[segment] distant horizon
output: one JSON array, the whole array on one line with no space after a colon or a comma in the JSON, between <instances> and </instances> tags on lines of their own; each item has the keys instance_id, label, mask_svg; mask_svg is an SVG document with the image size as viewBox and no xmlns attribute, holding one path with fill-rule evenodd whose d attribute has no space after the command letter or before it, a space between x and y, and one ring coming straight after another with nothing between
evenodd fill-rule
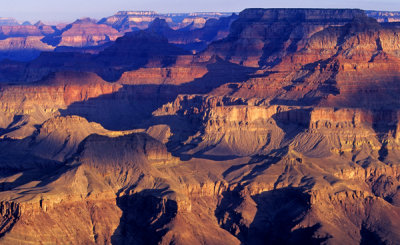
<instances>
[{"instance_id":1,"label":"distant horizon","mask_svg":"<svg viewBox=\"0 0 400 245\"><path fill-rule=\"evenodd\" d=\"M42 19L28 20L22 20L12 16L0 16L0 18L7 18L14 19L21 24L28 22L32 24L32 25L38 22L42 22L46 24L66 24L75 21L79 19L89 18L94 19L98 21L103 18L106 18L116 14L119 12L154 12L157 14L179 14L202 13L235 13L237 14L241 12L246 9L255 8L258 7L249 7L251 8L246 8L240 11L198 11L176 12L160 12L153 10L127 10L123 9L117 11L112 14L98 17L88 16L83 16L70 19L58 20L57 19L51 20ZM278 8L260 8L263 9L359 9L365 11L369 11L392 12L400 12L400 11L394 10L395 11L387 10L368 9L354 8L310 8L306 7L302 8L298 7L290 7L282 8L276 7Z\"/></svg>"},{"instance_id":2,"label":"distant horizon","mask_svg":"<svg viewBox=\"0 0 400 245\"><path fill-rule=\"evenodd\" d=\"M30 0L15 0L0 4L0 17L14 18L21 23L27 21L34 23L40 20L46 23L61 23L70 22L82 18L88 17L96 19L111 16L119 11L154 11L161 14L166 13L183 13L206 12L240 12L247 8L308 8L341 9L355 9L385 11L400 11L400 4L398 0L337 0L305 0L301 1L289 0L280 0L279 2L270 0L203 0L198 2L178 0L146 0L148 1L115 0L112 2L108 0L87 0L83 1L79 0L38 0L34 2Z\"/></svg>"}]
</instances>

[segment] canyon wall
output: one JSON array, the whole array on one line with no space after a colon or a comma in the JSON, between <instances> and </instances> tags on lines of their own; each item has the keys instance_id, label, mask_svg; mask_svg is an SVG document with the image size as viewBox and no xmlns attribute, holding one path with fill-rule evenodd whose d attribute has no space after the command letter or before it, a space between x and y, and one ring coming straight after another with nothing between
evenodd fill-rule
<instances>
[{"instance_id":1,"label":"canyon wall","mask_svg":"<svg viewBox=\"0 0 400 245\"><path fill-rule=\"evenodd\" d=\"M6 70L20 79L12 81L12 76L2 73L6 83L0 84L0 242L6 244L24 243L125 244L399 244L400 126L398 103L399 37L397 28L379 23L360 10L310 9L246 9L232 22L229 34L224 38L210 43L205 51L192 54L170 43L167 34L179 41L181 33L166 26L169 21L156 20L150 29L125 35L96 54L63 52L45 53L34 61L25 64L0 62L0 71ZM145 18L154 18L155 12L122 12L104 21L104 25L113 25L126 16L141 15ZM74 24L78 29L96 25L89 19Z\"/></svg>"}]
</instances>

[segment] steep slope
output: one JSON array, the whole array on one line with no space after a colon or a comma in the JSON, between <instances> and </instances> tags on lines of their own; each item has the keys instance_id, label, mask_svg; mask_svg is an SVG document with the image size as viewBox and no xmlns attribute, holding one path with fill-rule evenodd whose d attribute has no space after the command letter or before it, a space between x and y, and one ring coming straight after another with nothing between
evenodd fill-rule
<instances>
[{"instance_id":1,"label":"steep slope","mask_svg":"<svg viewBox=\"0 0 400 245\"><path fill-rule=\"evenodd\" d=\"M53 35L46 37L45 41L50 44L54 46L82 47L92 46L96 46L104 44L111 41L115 41L115 40L122 35L118 31L111 27L103 24L97 24L94 20L88 19L80 19L67 26L63 29Z\"/></svg>"},{"instance_id":2,"label":"steep slope","mask_svg":"<svg viewBox=\"0 0 400 245\"><path fill-rule=\"evenodd\" d=\"M41 51L50 51L57 47L85 47L100 46L110 42L114 41L119 37L123 35L113 28L107 25L102 24L98 24L94 21L90 19L80 19L59 29L55 26L47 25L39 21L33 25L6 25L0 26L0 39L3 39L0 47L14 53L19 52L16 54L8 54L3 52L1 59L8 58L14 60L30 61L37 57ZM42 47L48 47L45 49ZM72 48L70 51L74 51ZM24 56L24 52L27 54Z\"/></svg>"},{"instance_id":3,"label":"steep slope","mask_svg":"<svg viewBox=\"0 0 400 245\"><path fill-rule=\"evenodd\" d=\"M243 11L239 15L239 19L232 24L229 36L225 39L215 43L208 48L201 56L216 55L226 58L232 62L255 67L273 64L279 61L285 54L299 50L303 47L304 43L300 41L307 39L313 34L329 26L336 25L343 25L351 21L355 18L364 16L364 12L360 10L299 9L248 9Z\"/></svg>"},{"instance_id":4,"label":"steep slope","mask_svg":"<svg viewBox=\"0 0 400 245\"><path fill-rule=\"evenodd\" d=\"M396 241L398 226L396 222L386 223L387 216L397 217L399 212L394 198L397 192L395 179L398 173L397 139L390 140L393 151L385 158L381 158L379 137L361 112L354 111L257 106L227 98L208 98L203 102L197 97L188 97L185 103L175 101L176 112L171 108L165 111L184 120L193 121L199 120L201 132L180 143L186 150L169 148L185 160L185 155L192 156L190 161L181 163L170 155L161 143L145 135L130 135L112 139L102 136L91 136L83 142L74 161L67 163L68 170L58 170L56 179L48 184L45 178L35 188L35 182L25 182L24 188L15 187L5 196L12 197L21 190L26 192L12 203L7 202L3 205L20 205L16 221L11 231L4 236L4 242L19 238L22 231L26 234L33 234L25 223L45 218L59 224L59 219L76 211L83 214L59 227L71 231L60 241L76 241L74 236L89 239L91 233L86 233L93 225L99 240L80 240L85 242L102 243L111 239L115 243L127 240L133 243L151 241L218 244L222 239L234 244L240 242L254 244L269 242L327 241L331 244L340 243L357 244L368 231L384 240ZM181 140L183 135L173 129L175 140L170 137L169 147L177 146L175 139ZM46 225L41 224L38 235L28 239L47 240L43 236ZM96 214L99 207L106 211L110 220L102 220ZM39 187L47 190L40 198L32 196L37 192ZM139 212L135 207L148 206L148 212ZM257 145L245 142L260 142L259 149L248 149ZM118 209L110 203L113 198L117 198ZM126 195L113 196L121 188ZM67 227L72 223L82 232ZM284 231L285 237L277 235L278 230ZM67 194L62 203L55 201ZM214 138L222 136L220 132L225 132L223 140ZM331 215L332 208L336 210L336 217ZM279 219L279 227L271 227L271 223L276 225ZM218 224L232 234L222 231ZM184 124L170 124L171 128ZM155 116L166 116L159 111ZM12 178L8 177L4 181L11 182ZM239 157L239 153L251 157ZM229 157L232 153L237 155L233 158ZM90 213L92 218L84 219ZM214 144L204 147L207 142ZM199 227L202 233L195 232ZM46 236L57 237L53 234Z\"/></svg>"},{"instance_id":5,"label":"steep slope","mask_svg":"<svg viewBox=\"0 0 400 245\"><path fill-rule=\"evenodd\" d=\"M28 63L22 63L12 64L15 69L9 70L10 62L5 62L0 67L0 77L5 79L5 82L33 82L41 80L52 73L64 71L70 71L79 72L83 71L96 73L106 80L114 82L119 79L123 72L132 70L136 70L142 67L162 67L172 65L175 63L179 56L188 54L188 52L168 42L166 38L153 33L143 31L127 33L122 37L118 38L113 44L102 47L99 52L95 52L96 54L92 55L88 52L71 52L71 50L61 50L58 52L44 52L36 59Z\"/></svg>"},{"instance_id":6,"label":"steep slope","mask_svg":"<svg viewBox=\"0 0 400 245\"><path fill-rule=\"evenodd\" d=\"M29 61L34 59L39 56L42 51L52 51L54 47L43 42L43 38L47 35L49 35L55 32L55 30L49 26L45 28L33 25L5 25L0 27L0 60L8 59L22 61Z\"/></svg>"},{"instance_id":7,"label":"steep slope","mask_svg":"<svg viewBox=\"0 0 400 245\"><path fill-rule=\"evenodd\" d=\"M379 25L375 20L364 17L358 17L342 27L331 27L327 28L299 41L302 45L295 53L288 52L284 57L280 58L273 64L260 70L244 83L236 84L227 84L214 91L214 95L228 95L246 98L262 98L272 104L295 105L313 105L343 107L354 107L376 109L384 108L388 110L395 109L398 102L396 94L397 89L399 57L397 51L397 42L398 30L394 27ZM270 53L278 53L282 51L280 48L270 49ZM266 62L272 57L277 57L273 54L258 62Z\"/></svg>"},{"instance_id":8,"label":"steep slope","mask_svg":"<svg viewBox=\"0 0 400 245\"><path fill-rule=\"evenodd\" d=\"M104 243L123 244L127 242L134 244L162 241L164 243L176 241L183 242L196 242L201 240L208 244L216 244L226 241L233 243L239 242L218 226L215 219L202 219L191 214L191 209L183 205L188 203L185 197L180 197L184 192L176 193L170 184L171 180L165 167L177 162L166 150L165 146L145 134L134 134L111 139L106 137L95 135L88 137L80 147L78 154L72 162L52 173L47 177L40 178L39 183L27 180L25 197L21 199L18 194L21 190L15 187L2 197L4 205L15 205L17 220L8 219L12 224L12 229L2 239L2 243L9 244L18 241L51 241L83 243ZM193 198L206 198L208 194L201 194L196 190L191 190ZM46 188L48 193L39 196L35 193L40 188ZM41 220L46 221L39 226L29 224L35 221ZM65 229L70 230L61 237L57 234ZM202 232L197 231L198 224L205 228ZM146 206L146 212L138 210ZM59 197L58 201L54 200L55 196ZM193 210L202 208L194 206ZM64 215L71 216L65 220ZM81 189L82 184L88 186ZM202 212L208 212L203 207Z\"/></svg>"},{"instance_id":9,"label":"steep slope","mask_svg":"<svg viewBox=\"0 0 400 245\"><path fill-rule=\"evenodd\" d=\"M171 124L172 128L182 125L178 120L196 122L195 130L185 136L185 132L175 130L176 136L170 138L169 146L171 151L182 159L199 159L226 162L233 159L241 159L242 164L232 166L223 173L224 179L232 185L224 195L219 206L215 211L221 225L246 244L312 242L321 242L326 241L330 244L358 244L363 238L364 232L374 234L380 239L396 242L399 237L396 231L400 225L396 222L386 223L386 217L392 215L399 216L398 208L389 197L395 196L397 183L390 181L397 178L399 153L398 134L392 131L384 132L377 128L377 119L380 126L386 127L397 121L363 110L269 106L254 100L247 101L239 98L186 96L178 99L154 114L159 117L173 116L181 119L173 121L178 125ZM394 189L379 190L389 183L393 183ZM287 235L281 237L277 230L286 230ZM290 201L288 205L278 208L278 203ZM341 213L334 216L329 213L334 209ZM341 224L346 224L347 229L341 229ZM282 225L275 228L270 223ZM251 157L248 161L243 160L245 156ZM361 212L351 216L350 212ZM383 234L379 229L386 229Z\"/></svg>"},{"instance_id":10,"label":"steep slope","mask_svg":"<svg viewBox=\"0 0 400 245\"><path fill-rule=\"evenodd\" d=\"M128 33L123 37L117 39L116 43L98 55L97 59L109 62L112 64L122 65L121 64L127 65L138 66L146 65L148 61L159 62L166 67L170 61L167 59L172 59L177 56L188 53L169 43L165 38L156 34L148 32L141 31L139 32ZM154 61L150 58L157 59Z\"/></svg>"},{"instance_id":11,"label":"steep slope","mask_svg":"<svg viewBox=\"0 0 400 245\"><path fill-rule=\"evenodd\" d=\"M94 74L88 73L79 73L66 72L53 74L39 83L26 85L14 85L2 86L0 91L1 105L1 120L0 125L1 129L0 133L1 137L24 138L32 134L35 129L35 125L40 124L52 117L59 115L59 109L67 108L67 106L77 101L87 100L90 98L115 92L123 86L120 85L107 83Z\"/></svg>"},{"instance_id":12,"label":"steep slope","mask_svg":"<svg viewBox=\"0 0 400 245\"><path fill-rule=\"evenodd\" d=\"M42 36L54 33L54 29L50 28L40 28L40 26L31 25L29 26L25 26L17 25L19 26L14 26L10 25L12 26L0 26L0 35L1 39L3 39L9 37L19 37L38 36Z\"/></svg>"},{"instance_id":13,"label":"steep slope","mask_svg":"<svg viewBox=\"0 0 400 245\"><path fill-rule=\"evenodd\" d=\"M54 47L42 42L41 40L44 36L30 36L28 37L10 37L0 41L0 60L7 59L25 61L33 60L35 58L39 56L42 51L53 51Z\"/></svg>"},{"instance_id":14,"label":"steep slope","mask_svg":"<svg viewBox=\"0 0 400 245\"><path fill-rule=\"evenodd\" d=\"M371 11L366 11L366 14L370 17L374 18L379 22L399 22L400 20L400 12L396 11L377 11L369 10Z\"/></svg>"},{"instance_id":15,"label":"steep slope","mask_svg":"<svg viewBox=\"0 0 400 245\"><path fill-rule=\"evenodd\" d=\"M52 161L59 161L61 162L71 157L77 150L80 143L88 136L92 134L106 135L112 137L124 135L137 131L145 131L143 130L117 131L110 131L105 129L100 125L93 122L89 122L84 118L73 116L61 117L57 116L49 119L40 125L36 125L36 129L31 136L18 140L5 141L0 143L1 147L4 151L1 155L5 156L13 154L17 155L21 152L25 153L27 158L35 158L48 159ZM11 135L6 133L5 137ZM28 123L26 119L25 123Z\"/></svg>"},{"instance_id":16,"label":"steep slope","mask_svg":"<svg viewBox=\"0 0 400 245\"><path fill-rule=\"evenodd\" d=\"M124 35L108 25L95 23L90 19L78 20L62 29L56 31L52 34L47 34L41 38L35 37L33 43L33 37L17 40L22 42L19 46L14 39L3 40L5 48L13 48L18 49L18 53L24 54L27 61L39 55L39 57L31 62L19 63L4 61L0 66L0 81L5 82L37 81L54 72L69 70L94 72L100 75L107 81L115 81L119 79L122 73L144 67L173 67L179 56L190 54L194 51L203 49L208 43L226 36L230 23L238 16L234 15L217 20L213 19L208 21L204 28L192 30L187 29L175 30L171 29L164 20L157 19L151 27L145 31L127 33L117 41L116 38ZM5 53L8 58L17 59L16 50L13 54ZM43 23L36 23L34 27L39 28L46 27ZM188 57L184 62L188 65L192 57ZM36 47L29 56L30 46ZM53 50L57 52L39 52ZM45 50L42 46L50 48Z\"/></svg>"},{"instance_id":17,"label":"steep slope","mask_svg":"<svg viewBox=\"0 0 400 245\"><path fill-rule=\"evenodd\" d=\"M29 61L39 56L40 52L45 51L51 51L55 48L42 41L44 40L45 36L53 34L56 31L50 26L42 24L34 25L14 25L10 24L0 26L0 60L7 59L23 61Z\"/></svg>"},{"instance_id":18,"label":"steep slope","mask_svg":"<svg viewBox=\"0 0 400 245\"><path fill-rule=\"evenodd\" d=\"M101 24L106 24L111 26L118 30L123 32L127 32L136 30L141 29L146 29L153 20L158 17L157 13L153 11L120 11L112 16L103 19L98 22ZM169 22L172 22L171 18L166 20Z\"/></svg>"},{"instance_id":19,"label":"steep slope","mask_svg":"<svg viewBox=\"0 0 400 245\"><path fill-rule=\"evenodd\" d=\"M125 35L96 56L64 53L41 55L37 62L28 64L32 76L42 75L61 68L64 70L38 82L24 85L5 85L1 87L1 119L0 162L1 242L7 244L18 242L46 243L107 244L386 244L400 244L400 192L400 112L398 108L399 47L398 30L394 25L382 25L359 10L293 9L249 9L242 12L232 26L228 37L213 43L202 53L191 55L169 43L157 32L176 33L158 19L150 30ZM109 83L93 73L73 72L78 67L82 70L94 71L117 82Z\"/></svg>"},{"instance_id":20,"label":"steep slope","mask_svg":"<svg viewBox=\"0 0 400 245\"><path fill-rule=\"evenodd\" d=\"M177 45L185 49L193 52L197 52L202 50L206 48L211 42L224 38L228 35L230 26L233 21L237 19L237 15L233 14L232 16L228 17L222 17L218 19L211 19L207 20L201 28L193 28L193 25L188 26L181 29L175 30L169 27L168 23L165 20L157 18L149 25L147 31L156 33L163 36L167 38L169 42Z\"/></svg>"},{"instance_id":21,"label":"steep slope","mask_svg":"<svg viewBox=\"0 0 400 245\"><path fill-rule=\"evenodd\" d=\"M29 198L18 199L18 188L9 191L9 194L4 195L2 200L9 199L9 203L19 200L18 210L18 220L13 226L13 232L4 237L2 243L9 244L19 241L29 241L47 240L48 242L57 241L61 243L67 242L84 243L109 243L111 235L118 225L121 212L115 204L115 195L113 190L123 183L123 176L108 184L100 183L106 176L106 171L112 170L118 172L118 166L108 161L110 155L106 158L107 153L114 152L115 156L123 157L121 153L125 152L125 158L130 159L135 155L136 162L127 163L123 161L115 161L128 172L135 172L129 169L134 166L147 172L150 164L146 158L153 152L144 153L142 149L147 149L154 140L145 135L133 135L122 138L117 138L113 141L104 142L104 138L96 135L87 139L86 143L82 145L80 157L75 162L60 168L46 177L32 176L27 177L25 186L30 188ZM48 190L45 196L35 194L35 190L42 187ZM93 151L97 151L99 146L104 147L101 152L98 158L94 158ZM43 220L42 224L37 226L27 225L34 220ZM60 212L71 215L71 219L64 219ZM87 182L87 189L75 188ZM119 143L127 142L129 144L120 149ZM133 181L139 176L134 175L129 179ZM39 184L35 182L35 178L39 178ZM80 217L78 221L73 221L76 217ZM103 217L106 211L108 213L107 217ZM36 229L43 231L37 234ZM67 233L61 232L67 230L71 230ZM95 159L95 166L91 161ZM64 233L63 238L58 235ZM54 197L59 197L57 202ZM55 180L53 176L58 176ZM104 162L100 163L101 158Z\"/></svg>"},{"instance_id":22,"label":"steep slope","mask_svg":"<svg viewBox=\"0 0 400 245\"><path fill-rule=\"evenodd\" d=\"M142 30L148 28L151 23L157 18L165 20L171 28L175 29L175 30L189 26L194 29L203 27L207 20L212 19L218 19L221 17L226 17L232 15L232 13L207 12L201 13L169 13L163 14L152 11L120 11L112 16L102 19L97 23L109 25L122 32L128 32L138 30Z\"/></svg>"}]
</instances>

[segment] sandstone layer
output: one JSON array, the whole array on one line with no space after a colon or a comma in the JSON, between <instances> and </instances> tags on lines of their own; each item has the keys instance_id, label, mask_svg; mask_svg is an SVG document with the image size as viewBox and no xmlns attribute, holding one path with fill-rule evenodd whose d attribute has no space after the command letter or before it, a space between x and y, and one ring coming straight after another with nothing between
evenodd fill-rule
<instances>
[{"instance_id":1,"label":"sandstone layer","mask_svg":"<svg viewBox=\"0 0 400 245\"><path fill-rule=\"evenodd\" d=\"M167 41L178 32L166 26L167 21L156 20L148 30L124 35L98 54L62 52L44 53L38 59L24 64L8 62L0 63L0 71L7 70L12 76L3 75L8 83L0 86L0 242L6 244L30 243L85 244L400 244L400 115L398 93L400 54L399 29L392 25L380 24L360 10L310 9L246 9L230 26L229 34L221 40L213 42L202 52L192 54ZM149 17L155 13L146 12L139 14ZM135 12L119 15L139 15Z\"/></svg>"}]
</instances>

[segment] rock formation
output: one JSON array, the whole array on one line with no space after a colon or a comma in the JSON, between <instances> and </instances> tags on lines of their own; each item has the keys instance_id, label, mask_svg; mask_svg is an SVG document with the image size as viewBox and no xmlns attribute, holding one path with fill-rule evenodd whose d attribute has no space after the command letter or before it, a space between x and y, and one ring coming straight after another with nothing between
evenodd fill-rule
<instances>
[{"instance_id":1,"label":"rock formation","mask_svg":"<svg viewBox=\"0 0 400 245\"><path fill-rule=\"evenodd\" d=\"M113 28L103 24L98 24L94 21L90 19L81 19L76 21L62 29L58 35L54 35L48 38L48 42L56 46L80 47L95 46L104 44L111 41L115 41L115 40L122 35L118 31Z\"/></svg>"},{"instance_id":2,"label":"rock formation","mask_svg":"<svg viewBox=\"0 0 400 245\"><path fill-rule=\"evenodd\" d=\"M50 51L54 50L54 47L43 42L41 40L44 36L30 36L26 37L10 37L0 41L0 60L7 59L25 61L33 60L35 58L39 56L42 51Z\"/></svg>"},{"instance_id":3,"label":"rock formation","mask_svg":"<svg viewBox=\"0 0 400 245\"><path fill-rule=\"evenodd\" d=\"M229 32L229 28L231 24L238 16L234 14L229 17L222 17L219 19L210 19L204 22L201 28L196 27L193 23L183 28L176 30L172 29L164 19L156 18L148 27L147 31L156 33L163 36L167 38L169 42L190 51L195 52L201 51L207 47L211 42L225 38Z\"/></svg>"},{"instance_id":4,"label":"rock formation","mask_svg":"<svg viewBox=\"0 0 400 245\"><path fill-rule=\"evenodd\" d=\"M96 54L76 52L45 52L32 62L0 62L0 77L3 82L0 87L0 243L5 244L26 243L123 244L400 244L400 181L400 138L399 81L400 49L399 30L395 25L381 24L360 10L312 9L246 9L237 16L207 21L203 29L174 30L167 25L168 21L157 19L145 30L126 34ZM184 33L188 33L188 40L205 35L204 42L211 42L204 51L193 54L176 46L172 40L183 40ZM214 42L229 23L235 17L226 38ZM135 13L119 13L153 18L153 12ZM102 21L112 26L120 20L111 18ZM83 26L99 25L90 20L83 20Z\"/></svg>"},{"instance_id":5,"label":"rock formation","mask_svg":"<svg viewBox=\"0 0 400 245\"><path fill-rule=\"evenodd\" d=\"M176 13L160 14L153 11L120 11L112 16L102 19L97 23L109 25L122 32L128 32L133 30L144 29L148 28L149 24L157 18L163 19L172 27L170 28L179 29L185 27L192 24L192 28L203 28L207 20L212 19L217 19L231 15L231 13L207 13L209 12L201 13Z\"/></svg>"},{"instance_id":6,"label":"rock formation","mask_svg":"<svg viewBox=\"0 0 400 245\"><path fill-rule=\"evenodd\" d=\"M370 17L374 18L379 22L400 22L400 12L396 11L366 11L366 14Z\"/></svg>"},{"instance_id":7,"label":"rock formation","mask_svg":"<svg viewBox=\"0 0 400 245\"><path fill-rule=\"evenodd\" d=\"M34 26L0 26L0 36L1 38L14 37L18 37L39 36L43 36L47 34L50 34L54 32L54 30L45 30L39 28L39 27L32 25Z\"/></svg>"},{"instance_id":8,"label":"rock formation","mask_svg":"<svg viewBox=\"0 0 400 245\"><path fill-rule=\"evenodd\" d=\"M153 28L158 25L153 23L152 31L164 35L169 39L171 43L177 44L190 51L198 51L203 49L212 41L223 38L228 34L229 26L236 16L230 17L225 13L172 14L159 14L149 11L120 11L114 16L97 21L93 19L87 18L79 19L72 23L52 26L39 21L33 25L28 22L21 24L12 19L4 18L0 23L0 39L7 40L0 44L0 49L10 50L10 53L5 52L1 52L0 56L0 60L9 59L15 61L30 61L35 59L44 51L50 51L56 49L57 52L65 52L98 54L113 43L117 38L122 36L128 32L136 31L140 29L147 29L153 21L158 22L160 17L164 21L166 21L164 27Z\"/></svg>"},{"instance_id":9,"label":"rock formation","mask_svg":"<svg viewBox=\"0 0 400 245\"><path fill-rule=\"evenodd\" d=\"M215 54L221 57L227 57L230 61L248 66L252 66L267 65L278 61L285 53L300 50L302 42L323 29L332 25L344 25L355 18L363 16L362 10L335 10L334 14L332 10L316 9L311 10L291 9L277 9L273 10L253 9L247 9L240 13L239 18L231 27L230 34L226 39L213 43L203 55Z\"/></svg>"}]
</instances>

